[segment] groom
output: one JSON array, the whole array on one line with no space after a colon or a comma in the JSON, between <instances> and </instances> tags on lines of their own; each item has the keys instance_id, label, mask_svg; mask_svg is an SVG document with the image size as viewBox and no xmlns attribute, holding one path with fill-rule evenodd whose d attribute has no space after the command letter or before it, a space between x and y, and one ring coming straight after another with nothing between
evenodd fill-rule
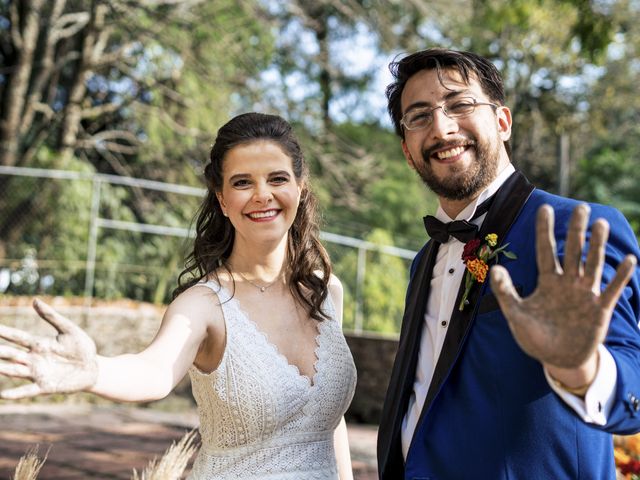
<instances>
[{"instance_id":1,"label":"groom","mask_svg":"<svg viewBox=\"0 0 640 480\"><path fill-rule=\"evenodd\" d=\"M440 198L436 217L424 217L430 239L413 262L399 346L382 415L378 440L378 463L380 479L488 479L615 479L611 433L630 433L640 430L640 277L634 258L640 255L635 235L621 214L607 206L582 204L534 188L511 164L509 142L513 117L505 105L502 78L493 64L473 53L434 49L414 53L390 65L396 81L387 88L388 106L408 164Z\"/></svg>"}]
</instances>

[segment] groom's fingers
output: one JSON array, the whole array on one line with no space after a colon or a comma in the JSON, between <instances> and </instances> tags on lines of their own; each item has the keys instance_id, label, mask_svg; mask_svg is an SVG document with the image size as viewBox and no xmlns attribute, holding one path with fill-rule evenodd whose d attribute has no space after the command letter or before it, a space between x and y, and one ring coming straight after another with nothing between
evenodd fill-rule
<instances>
[{"instance_id":1,"label":"groom's fingers","mask_svg":"<svg viewBox=\"0 0 640 480\"><path fill-rule=\"evenodd\" d=\"M574 277L581 274L582 256L585 240L585 234L590 212L589 206L585 204L580 204L574 209L569 222L567 234L563 267L564 273Z\"/></svg>"},{"instance_id":2,"label":"groom's fingers","mask_svg":"<svg viewBox=\"0 0 640 480\"><path fill-rule=\"evenodd\" d=\"M603 219L598 219L593 224L591 230L591 234L584 272L585 279L591 287L594 292L599 294L602 274L603 270L605 253L605 246L608 238L609 230L609 225L607 221Z\"/></svg>"},{"instance_id":3,"label":"groom's fingers","mask_svg":"<svg viewBox=\"0 0 640 480\"><path fill-rule=\"evenodd\" d=\"M635 269L637 262L636 256L631 255L627 255L617 268L616 274L612 280L607 286L600 298L601 304L604 309L613 310L618 299L627 283L631 277Z\"/></svg>"},{"instance_id":4,"label":"groom's fingers","mask_svg":"<svg viewBox=\"0 0 640 480\"><path fill-rule=\"evenodd\" d=\"M495 265L490 270L490 280L491 288L495 295L502 310L508 318L509 312L513 311L517 307L521 300L521 299L514 286L507 270L503 267L499 265Z\"/></svg>"},{"instance_id":5,"label":"groom's fingers","mask_svg":"<svg viewBox=\"0 0 640 480\"><path fill-rule=\"evenodd\" d=\"M537 263L540 274L549 274L554 273L560 270L556 253L556 245L554 233L554 213L552 207L545 204L538 209L536 221L536 253Z\"/></svg>"}]
</instances>

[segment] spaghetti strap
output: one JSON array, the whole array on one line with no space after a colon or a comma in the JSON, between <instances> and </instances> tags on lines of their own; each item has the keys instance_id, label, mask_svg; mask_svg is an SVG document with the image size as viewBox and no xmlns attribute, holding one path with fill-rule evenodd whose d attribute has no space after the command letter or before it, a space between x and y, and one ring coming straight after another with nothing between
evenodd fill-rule
<instances>
[{"instance_id":1,"label":"spaghetti strap","mask_svg":"<svg viewBox=\"0 0 640 480\"><path fill-rule=\"evenodd\" d=\"M212 280L204 280L197 283L193 286L203 286L208 288L214 292L217 296L222 305L229 301L233 296L223 287L215 280L211 279Z\"/></svg>"},{"instance_id":2,"label":"spaghetti strap","mask_svg":"<svg viewBox=\"0 0 640 480\"><path fill-rule=\"evenodd\" d=\"M196 284L198 286L203 286L209 288L217 294L220 293L221 289L222 289L220 285L214 280L210 280L206 281L201 281Z\"/></svg>"}]
</instances>

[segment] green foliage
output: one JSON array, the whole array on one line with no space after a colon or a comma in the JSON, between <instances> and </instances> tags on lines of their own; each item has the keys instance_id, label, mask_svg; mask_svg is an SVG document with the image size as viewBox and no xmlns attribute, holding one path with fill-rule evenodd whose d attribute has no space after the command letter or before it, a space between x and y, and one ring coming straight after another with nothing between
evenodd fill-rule
<instances>
[{"instance_id":1,"label":"green foliage","mask_svg":"<svg viewBox=\"0 0 640 480\"><path fill-rule=\"evenodd\" d=\"M206 160L217 129L230 118L230 113L240 106L231 100L235 96L250 96L251 92L245 82L265 68L273 52L273 38L262 21L254 16L254 12L238 2L226 0L214 2L202 2L194 13L200 20L193 18L185 24L185 19L179 17L168 23L156 42L147 45L146 50L154 53L150 58L146 74L156 71L163 72L165 88L153 90L149 104L139 103L135 111L137 122L145 131L145 140L136 160L147 178L160 174L163 181L200 185L199 175Z\"/></svg>"},{"instance_id":2,"label":"green foliage","mask_svg":"<svg viewBox=\"0 0 640 480\"><path fill-rule=\"evenodd\" d=\"M637 166L640 152L640 99L637 94L638 63L637 59L640 48L640 9L625 1L616 3L613 14L624 26L624 33L617 36L603 72L593 83L585 96L589 107L587 120L575 134L574 144L585 145L579 155L573 187L576 196L586 200L612 205L620 209L630 221L636 233L640 237L640 196L638 188L640 177Z\"/></svg>"},{"instance_id":3,"label":"green foliage","mask_svg":"<svg viewBox=\"0 0 640 480\"><path fill-rule=\"evenodd\" d=\"M575 6L578 13L577 18L571 30L571 31L579 41L582 49L591 61L598 63L604 60L604 56L607 46L612 42L616 27L613 17L595 9L594 4L591 0L565 0L566 2Z\"/></svg>"},{"instance_id":4,"label":"green foliage","mask_svg":"<svg viewBox=\"0 0 640 480\"><path fill-rule=\"evenodd\" d=\"M6 243L4 264L19 272L23 270L19 265L33 253L40 271L31 281L14 282L9 293L40 293L43 288L40 282L45 275L51 275L56 282L46 292L59 294L78 293L84 279L83 262L86 258L89 231L90 205L92 186L90 181L82 180L72 182L56 179L45 179L29 177L3 177L6 182L2 197L2 211L4 215L21 210L21 205L31 204L29 217L19 216L3 219L3 225L6 221L24 224L19 241L10 241ZM61 162L56 153L48 149L41 149L35 159L35 167L48 168L53 164ZM66 159L62 167L68 170L87 173L91 173L91 169L84 163L73 157Z\"/></svg>"},{"instance_id":5,"label":"green foliage","mask_svg":"<svg viewBox=\"0 0 640 480\"><path fill-rule=\"evenodd\" d=\"M344 293L344 317L343 324L345 329L355 329L356 302L361 301L362 323L361 327L365 330L387 333L393 333L398 331L402 318L405 293L408 282L409 262L393 255L385 254L375 250L367 250L365 257L365 278L360 300L356 283L358 264L358 249L326 243L326 247L330 253L335 273L342 281ZM389 232L381 229L375 229L364 239L372 244L393 246L393 238Z\"/></svg>"},{"instance_id":6,"label":"green foliage","mask_svg":"<svg viewBox=\"0 0 640 480\"><path fill-rule=\"evenodd\" d=\"M333 126L336 135L342 143L359 146L367 157L364 165L357 163L364 158L351 159L345 154L336 154L332 167L340 171L325 171L320 160L313 155L316 138L301 137L312 171L312 184L319 198L323 213L323 229L337 233L363 238L376 228L386 230L392 236L394 244L407 248L417 249L424 243L425 235L420 218L436 209L437 203L435 196L423 185L417 174L410 169L402 153L399 138L390 131L377 125L345 123ZM357 201L350 203L346 197L348 189L357 191ZM326 155L324 148L319 154ZM335 175L342 177L336 182Z\"/></svg>"},{"instance_id":7,"label":"green foliage","mask_svg":"<svg viewBox=\"0 0 640 480\"><path fill-rule=\"evenodd\" d=\"M185 253L185 239L130 232L104 230L100 232L95 282L95 295L100 298L113 299L127 298L143 301L152 301L158 304L168 303L171 298L171 292L176 284L181 261Z\"/></svg>"},{"instance_id":8,"label":"green foliage","mask_svg":"<svg viewBox=\"0 0 640 480\"><path fill-rule=\"evenodd\" d=\"M408 265L401 258L378 252L370 252L367 257L367 274L364 287L364 325L366 330L390 333L399 331L403 314L405 293L408 283ZM376 229L365 239L375 244L390 245L392 241L391 235L383 230Z\"/></svg>"},{"instance_id":9,"label":"green foliage","mask_svg":"<svg viewBox=\"0 0 640 480\"><path fill-rule=\"evenodd\" d=\"M638 160L640 152L640 134L630 140L631 145L618 148L607 145L589 155L580 161L576 182L578 186L575 193L577 197L585 200L614 206L621 210L638 236L640 236L640 188L640 172L638 168Z\"/></svg>"},{"instance_id":10,"label":"green foliage","mask_svg":"<svg viewBox=\"0 0 640 480\"><path fill-rule=\"evenodd\" d=\"M514 163L539 187L554 191L557 187L557 165L559 137L564 134L572 135L580 130L585 123L584 110L585 95L594 77L594 64L605 62L607 49L623 25L623 20L617 10L624 11L617 1L610 5L598 4L587 0L475 0L468 16L447 17L437 22L445 36L447 44L484 55L496 63L505 81L506 103L512 109L514 119L512 141ZM583 144L578 141L573 144L575 157L583 155Z\"/></svg>"}]
</instances>

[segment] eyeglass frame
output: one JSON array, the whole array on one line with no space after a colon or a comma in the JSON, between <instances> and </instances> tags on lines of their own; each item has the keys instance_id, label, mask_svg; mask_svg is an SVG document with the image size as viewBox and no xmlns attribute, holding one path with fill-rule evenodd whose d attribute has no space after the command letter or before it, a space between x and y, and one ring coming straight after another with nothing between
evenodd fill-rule
<instances>
[{"instance_id":1,"label":"eyeglass frame","mask_svg":"<svg viewBox=\"0 0 640 480\"><path fill-rule=\"evenodd\" d=\"M491 106L495 110L501 106L497 104L488 102L480 102L475 97L467 96L462 97L457 97L454 99L450 99L437 106L432 108L426 107L417 107L405 112L400 121L401 126L408 131L414 131L427 128L433 124L434 112L438 109L442 109L443 114L449 119L462 118L471 115L475 112L477 106L484 106L482 105ZM446 108L446 104L450 102L453 103L462 101L464 99L469 99L473 100L473 108L470 112L462 114L451 116ZM428 123L423 126L409 128L407 125L405 120L408 115L421 111L426 112L431 115Z\"/></svg>"}]
</instances>

